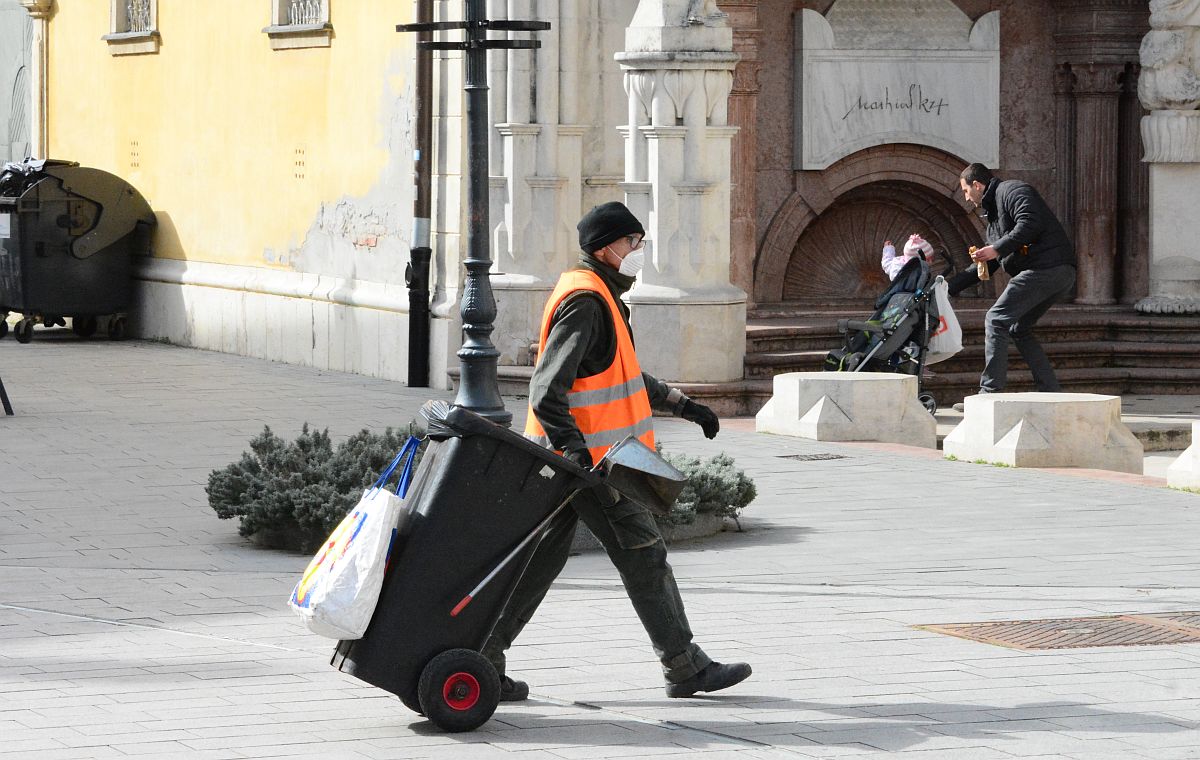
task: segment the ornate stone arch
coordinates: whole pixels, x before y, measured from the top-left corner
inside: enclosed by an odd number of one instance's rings
[[[891,144],[863,150],[845,158],[821,172],[796,172],[796,189],[781,206],[769,225],[755,265],[754,300],[757,304],[783,301],[790,270],[794,270],[792,259],[801,240],[828,212],[844,212],[845,204],[874,203],[908,209],[910,216],[925,208],[929,214],[927,230],[947,241],[966,241],[975,245],[982,239],[983,225],[957,192],[959,174],[967,162],[935,148],[908,144]],[[888,204],[888,194],[896,194],[896,204]],[[965,261],[965,252],[957,251],[958,255]],[[870,282],[863,287],[875,287]]]

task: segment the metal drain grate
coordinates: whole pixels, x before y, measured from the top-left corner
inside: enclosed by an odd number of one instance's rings
[[[826,453],[818,453],[814,454],[779,455],[777,458],[787,459],[801,461],[819,461],[845,459],[849,457],[842,455],[832,454]]]
[[[1118,646],[1165,645],[1200,642],[1200,611],[1143,615],[1130,615],[956,624],[920,625],[915,628],[1017,649],[1036,650]]]

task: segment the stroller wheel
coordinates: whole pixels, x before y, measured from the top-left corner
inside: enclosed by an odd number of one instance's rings
[[[467,649],[452,649],[437,655],[425,666],[420,677],[417,690],[422,711],[427,718],[441,729],[450,732],[470,731],[484,724],[492,715],[499,704],[500,692],[500,679],[492,663],[476,651]]]
[[[932,395],[928,393],[923,393],[919,395],[918,400],[931,415],[936,413],[938,406],[936,401]]]

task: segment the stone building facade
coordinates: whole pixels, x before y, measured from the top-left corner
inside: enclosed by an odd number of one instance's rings
[[[899,239],[916,230],[964,266],[967,247],[980,241],[981,226],[957,193],[957,175],[969,160],[989,162],[1001,177],[1025,180],[1039,188],[1072,232],[1080,253],[1080,274],[1075,301],[1086,304],[1133,303],[1148,293],[1148,192],[1139,125],[1144,112],[1137,98],[1139,44],[1148,29],[1149,8],[1140,0],[957,0],[844,0],[816,2],[763,1],[727,3],[744,56],[739,91],[746,113],[756,112],[739,153],[755,157],[734,169],[736,185],[753,184],[754,202],[737,206],[734,278],[756,304],[857,299],[881,289],[877,252],[885,238]],[[795,134],[803,117],[793,106],[803,74],[794,61],[805,54],[794,16],[817,13],[860,48],[893,57],[922,56],[939,49],[952,62],[981,37],[980,24],[993,25],[999,61],[995,108],[998,129],[995,162],[930,143],[892,139],[859,149],[818,170],[797,161]],[[928,68],[933,77],[926,90],[944,92],[957,67]],[[953,28],[971,29],[975,37],[964,45],[943,39]],[[947,114],[961,107],[961,101],[945,103]]]

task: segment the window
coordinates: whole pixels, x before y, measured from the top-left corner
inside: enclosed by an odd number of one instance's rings
[[[272,48],[276,50],[315,47],[329,47],[332,39],[332,27],[330,23],[329,0],[271,0],[271,25],[262,30],[269,35]]]
[[[157,29],[157,0],[111,0],[110,33],[102,37],[109,43],[110,54],[117,55],[155,53],[159,50],[160,36]]]

